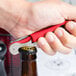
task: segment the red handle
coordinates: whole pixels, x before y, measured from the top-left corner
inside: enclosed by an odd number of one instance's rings
[[[61,26],[66,24],[67,22],[68,21],[64,21],[63,23],[56,25],[52,26],[48,28],[43,29],[30,35],[32,39],[32,42],[36,42],[40,37],[44,37],[47,32],[52,32],[57,28]]]
[[[32,42],[36,42],[40,37],[44,37],[47,32],[52,32],[57,28],[61,26],[66,24],[67,22],[68,21],[64,21],[63,23],[49,27],[36,32],[32,34],[28,37],[18,41],[16,41],[10,44],[17,43],[25,43],[31,40],[32,38]]]

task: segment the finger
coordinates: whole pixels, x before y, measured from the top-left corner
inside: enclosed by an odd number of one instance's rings
[[[65,46],[71,48],[75,48],[76,46],[76,37],[75,37],[67,32],[66,30],[62,28],[59,28],[55,30],[55,33],[56,35],[60,40],[63,44]]]
[[[38,39],[38,44],[41,49],[46,53],[50,55],[53,55],[57,52],[54,52],[47,42],[45,38],[41,37]]]
[[[54,51],[58,51],[62,53],[67,54],[72,51],[71,50],[71,49],[64,46],[62,44],[59,39],[58,39],[54,33],[50,32],[48,32],[46,36],[46,40],[47,40],[50,46],[51,46]]]
[[[65,25],[67,26],[65,26],[68,31],[73,35],[76,36],[76,22],[70,21]]]

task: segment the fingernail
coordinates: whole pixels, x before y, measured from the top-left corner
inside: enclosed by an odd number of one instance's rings
[[[63,36],[62,30],[57,30],[57,34],[59,37]]]
[[[71,23],[69,26],[68,24],[68,29],[72,30],[74,27],[73,23],[72,25]]]
[[[41,40],[39,42],[42,44],[40,45],[45,45],[46,42],[45,42],[44,38],[40,37],[39,39]]]
[[[50,33],[49,38],[50,42],[53,42],[54,40],[54,35],[53,37],[52,33]]]

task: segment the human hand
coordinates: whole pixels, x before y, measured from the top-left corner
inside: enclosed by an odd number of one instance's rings
[[[7,2],[4,0],[2,0],[0,3],[0,22],[1,26],[0,27],[4,28],[6,30],[16,38],[19,38],[30,34],[44,28],[45,27],[57,24],[64,22],[65,19],[64,18],[61,14],[59,10],[60,6],[59,8],[59,3],[61,4],[61,2],[54,2],[52,0],[50,1],[45,1],[34,3],[30,3],[23,0],[7,0]]]
[[[76,48],[76,22],[72,21],[69,21],[65,26],[66,30],[64,28],[60,27],[55,30],[54,33],[50,32],[47,33],[44,39],[44,37],[39,38],[38,42],[39,46],[43,49],[44,52],[50,55],[53,55],[57,53],[55,52],[61,52],[59,53],[67,54],[71,52],[72,50],[72,48]],[[67,30],[69,31],[67,33],[66,29]]]
[[[76,14],[75,7],[70,5],[57,0],[56,2],[55,0],[53,1],[54,0],[48,1],[44,1],[35,3],[31,3],[20,0],[14,1],[15,0],[10,0],[16,2],[15,4],[11,2],[10,4],[12,8],[12,9],[8,7],[7,9],[3,9],[7,11],[7,15],[5,11],[4,16],[6,17],[7,21],[2,22],[5,23],[1,25],[4,25],[1,27],[5,29],[9,32],[16,38],[22,37],[28,35],[37,31],[45,27],[53,25],[59,24],[65,21],[65,19],[71,20],[73,20],[71,19],[76,20],[75,15],[76,17]],[[43,37],[39,38],[38,43],[39,45],[43,50],[45,52],[48,54],[53,55],[57,52],[55,51],[58,51],[62,53],[67,53],[71,51],[71,48],[74,48],[75,44],[74,46],[75,42],[74,40],[74,43],[70,43],[69,42],[68,37],[65,41],[64,36],[60,39],[58,35],[57,34],[57,30],[61,30],[63,28],[58,28],[55,32],[55,33],[51,33],[47,33],[45,37]],[[51,40],[53,40],[53,37],[54,35],[54,39],[57,40],[51,43]],[[73,38],[74,37],[74,39],[76,38],[74,36],[72,36],[73,37],[69,36],[70,38],[69,39]],[[68,46],[68,45],[71,44],[72,46],[73,47]],[[51,36],[51,38],[50,35],[52,34],[53,36]],[[6,26],[4,26],[5,24],[6,22]],[[61,41],[62,38],[63,40],[64,38],[64,40]],[[68,41],[68,43],[67,43],[67,39]],[[18,5],[16,4],[19,3]],[[10,11],[8,10],[11,9]],[[8,22],[9,19],[9,24]],[[65,32],[67,33],[66,30]],[[69,44],[67,45],[64,44],[67,44]],[[10,19],[9,17],[10,15]],[[49,40],[49,38],[50,36],[50,38]],[[67,25],[68,27],[68,24]],[[70,41],[72,42],[71,40]]]
[[[26,27],[27,21],[29,19],[27,19],[30,13],[30,11],[32,3],[28,2],[24,0],[9,0],[5,1],[7,0],[3,0],[1,1],[0,2],[0,28],[2,28],[9,32],[14,38],[17,38],[28,35],[30,31],[30,29],[29,31]],[[25,32],[28,31],[28,33]]]
[[[47,33],[45,37],[43,37],[39,38],[38,43],[40,47],[41,47],[43,51],[50,55],[53,55],[58,51],[62,53],[67,54],[73,50],[71,49],[76,47],[76,36],[75,38],[76,34],[76,30],[75,32],[76,28],[76,27],[74,29],[71,29],[75,26],[76,26],[76,24],[76,23],[72,21],[69,21],[65,26],[65,28],[70,32],[68,33],[65,29],[61,28],[56,29],[54,33],[50,32]],[[43,27],[47,25],[45,24],[52,25],[57,24],[63,21],[66,19],[69,20],[74,20],[75,21],[76,20],[75,16],[76,17],[74,9],[76,9],[76,8],[70,5],[65,3],[60,3],[63,5],[59,5],[59,7],[56,6],[57,5],[59,4],[52,4],[46,2],[47,4],[51,4],[49,5],[53,8],[50,8],[50,10],[48,9],[48,5],[44,8],[44,10],[46,10],[45,14],[46,13],[45,15],[43,12],[43,15],[40,13],[41,9],[40,7],[40,10],[36,4],[35,10],[36,8],[36,12],[38,8],[39,10],[35,15],[35,17],[39,14],[41,18],[44,18],[39,21],[40,20],[36,20],[40,22],[37,22],[41,24],[42,26],[43,24]],[[42,4],[41,3],[42,7],[45,7],[43,5],[46,5],[44,3],[42,6]],[[49,12],[48,14],[47,16],[47,12]],[[36,19],[40,19],[38,17]],[[58,19],[59,21],[58,23],[57,23]],[[42,24],[41,22],[42,22],[44,23]],[[56,7],[54,8],[55,5]],[[58,18],[59,16],[59,19]]]

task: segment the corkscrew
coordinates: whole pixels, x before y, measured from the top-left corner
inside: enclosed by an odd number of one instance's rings
[[[21,39],[15,41],[10,44],[10,48],[9,49],[11,53],[11,54],[15,55],[19,53],[17,50],[20,49],[18,48],[26,44],[27,42],[32,41],[32,43],[38,42],[37,41],[40,37],[44,37],[45,36],[47,32],[52,32],[59,27],[66,24],[67,22],[68,21],[64,21],[63,23],[52,26],[45,28],[32,34],[27,37],[25,37]]]

